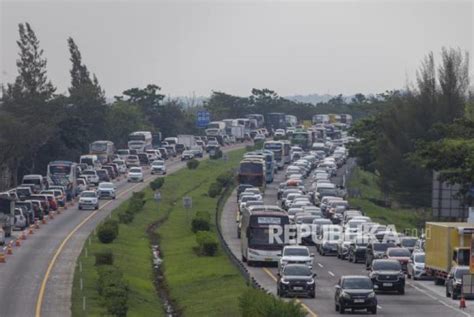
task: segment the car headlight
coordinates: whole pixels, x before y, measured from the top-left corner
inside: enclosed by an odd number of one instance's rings
[[[400,272],[399,275],[400,278],[403,279],[405,278],[405,274],[402,272]]]
[[[369,292],[368,298],[370,299],[371,298],[375,298],[375,292],[371,292],[370,294]]]
[[[255,255],[259,255],[259,253],[253,250],[249,249],[248,248],[248,253]]]
[[[351,298],[350,294],[346,293],[347,292],[342,292],[341,297],[343,297],[345,299],[350,299]]]
[[[414,267],[419,270],[423,270],[425,268],[421,265],[418,265]]]
[[[280,281],[281,281],[281,283],[286,285],[289,284],[289,281],[286,281],[286,280],[282,278]]]
[[[306,261],[306,263],[308,266],[312,266],[312,260],[308,260],[310,261]]]
[[[306,282],[308,283],[306,284],[311,285],[315,283],[315,281],[316,280],[312,279]]]

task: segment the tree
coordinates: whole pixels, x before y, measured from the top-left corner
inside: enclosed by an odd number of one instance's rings
[[[107,139],[113,141],[118,148],[127,146],[128,136],[131,131],[149,130],[148,122],[145,119],[144,114],[141,112],[139,107],[127,101],[116,101],[111,105],[109,110],[107,113],[105,123],[105,128],[107,132]]]
[[[165,96],[158,92],[162,89],[158,86],[153,84],[148,84],[144,89],[136,88],[132,88],[124,91],[122,94],[129,98],[126,100],[133,104],[137,104],[145,115],[147,119],[151,122],[156,119],[156,116],[159,111],[161,104],[165,97]]]

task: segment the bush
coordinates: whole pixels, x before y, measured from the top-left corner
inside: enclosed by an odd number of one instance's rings
[[[221,149],[218,149],[214,151],[214,155],[210,155],[210,159],[218,159],[222,157],[223,155],[223,153]]]
[[[155,191],[156,190],[157,190],[163,186],[165,179],[166,178],[161,177],[159,178],[157,178],[151,182],[150,183],[150,188]]]
[[[128,212],[133,213],[137,213],[141,211],[143,207],[144,203],[144,201],[142,200],[134,199],[132,198],[129,202],[129,204],[127,210]]]
[[[199,248],[200,254],[207,256],[213,256],[216,254],[218,246],[218,242],[214,234],[209,231],[198,231],[196,234],[196,240],[198,244]]]
[[[108,313],[114,316],[123,317],[127,316],[128,307],[128,303],[129,288],[127,284],[123,279],[123,273],[117,268],[110,265],[104,265],[99,267],[98,272],[99,277],[97,283],[97,288],[98,292],[103,298],[104,305],[107,309]]]
[[[132,222],[134,218],[134,214],[127,210],[123,212],[118,214],[118,216],[120,223],[127,224]]]
[[[210,225],[209,220],[202,218],[198,217],[194,217],[192,220],[191,227],[192,225],[192,231],[195,233],[199,231],[209,231],[210,229]]]
[[[219,175],[216,179],[217,182],[221,184],[222,187],[226,187],[231,184],[234,180],[234,174],[233,170],[229,170]]]
[[[103,265],[113,265],[114,258],[112,250],[108,249],[107,249],[96,252],[94,255],[95,257],[95,264],[96,266]]]
[[[208,190],[208,194],[211,198],[215,198],[216,197],[221,193],[222,189],[222,185],[220,183],[214,182],[216,183],[211,183],[209,188]]]
[[[196,218],[200,218],[204,219],[208,221],[210,221],[211,217],[211,214],[207,211],[199,211],[197,212],[196,212],[195,216]]]
[[[134,199],[143,201],[145,197],[145,192],[141,191],[139,192],[133,192],[132,195],[131,199]]]
[[[119,231],[119,229],[117,221],[113,220],[107,220],[98,227],[98,237],[101,243],[107,244],[110,243],[114,241],[118,235]]]
[[[290,317],[288,316],[297,317],[303,317],[307,315],[300,304],[296,303],[294,300],[286,302],[276,297],[261,290],[252,288],[248,288],[239,299],[239,305],[242,312],[242,317]]]
[[[198,160],[194,159],[191,160],[186,163],[188,169],[195,169],[199,166],[200,162]]]

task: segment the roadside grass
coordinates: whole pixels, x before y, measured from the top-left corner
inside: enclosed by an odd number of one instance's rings
[[[163,270],[171,298],[183,315],[192,316],[241,316],[237,300],[247,287],[243,278],[221,249],[214,257],[197,256],[195,249],[197,245],[194,234],[190,229],[190,223],[195,211],[210,211],[213,226],[211,230],[215,231],[215,212],[218,197],[212,198],[207,196],[208,187],[222,172],[237,166],[245,150],[238,150],[227,153],[228,160],[203,160],[196,170],[183,169],[167,176],[164,185],[160,190],[162,198],[158,206],[153,197],[153,193],[148,187],[145,191],[146,203],[142,211],[135,215],[133,222],[127,225],[119,224],[119,236],[114,242],[106,245],[99,242],[96,235],[92,234],[90,238],[91,242],[86,241],[76,265],[72,295],[72,316],[108,316],[96,288],[98,277],[93,254],[99,250],[110,249],[114,252],[114,265],[120,268],[130,288],[128,316],[164,316],[163,304],[156,291],[153,282],[152,255],[149,238],[146,232],[149,225],[160,220],[165,220],[157,230],[159,237],[160,250],[164,259]],[[193,208],[186,212],[182,204],[182,199],[185,195],[193,198]],[[127,208],[128,200],[113,211],[112,219],[117,219],[117,213]],[[86,311],[82,310],[84,295],[86,299]],[[81,276],[83,281],[83,290],[79,289]],[[83,268],[80,273],[79,262]]]
[[[392,224],[396,226],[398,232],[403,232],[412,233],[414,229],[419,229],[424,228],[424,223],[428,220],[425,213],[420,210],[401,208],[388,207],[378,203],[383,201],[383,195],[378,186],[377,181],[377,175],[360,169],[356,167],[347,185],[349,191],[359,190],[361,197],[353,197],[349,198],[350,205],[361,209],[364,213],[375,221],[385,224]]]

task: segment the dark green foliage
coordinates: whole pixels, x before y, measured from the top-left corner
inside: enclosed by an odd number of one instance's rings
[[[195,233],[199,231],[209,231],[210,229],[210,225],[209,220],[207,220],[203,218],[198,217],[194,217],[192,220],[191,227],[192,225],[192,231]]]
[[[113,220],[108,220],[98,226],[97,233],[99,239],[102,243],[106,244],[110,243],[114,241],[118,235],[119,231],[119,229],[117,221]]]
[[[223,154],[222,150],[220,148],[217,150],[215,150],[213,155],[210,155],[210,159],[217,159],[222,158]]]
[[[261,290],[252,288],[249,288],[239,299],[239,304],[243,317],[303,317],[307,315],[301,305],[293,300],[288,302],[286,302],[276,297]]]
[[[150,183],[150,188],[155,191],[156,190],[157,190],[163,186],[165,179],[166,178],[161,177],[159,178],[157,178],[151,182]]]
[[[220,183],[216,182],[212,183],[211,183],[209,188],[208,190],[208,194],[211,198],[215,198],[216,197],[220,194],[222,190],[222,186]]]
[[[118,216],[120,223],[127,224],[132,222],[134,218],[134,213],[131,212],[130,213],[128,209],[123,212],[118,214]]]
[[[190,160],[186,163],[188,169],[196,169],[199,165],[200,162],[198,160],[194,159]]]
[[[196,234],[196,240],[198,244],[200,254],[206,256],[213,256],[216,254],[218,247],[218,242],[216,236],[215,238],[215,234],[209,231],[198,231]]]
[[[226,187],[232,184],[234,180],[234,174],[233,170],[231,170],[219,175],[216,179],[216,180],[222,187]]]
[[[105,306],[110,315],[120,317],[124,317],[127,315],[129,290],[128,284],[123,280],[123,275],[119,269],[110,265],[103,265],[98,268],[98,274],[99,276],[97,284],[98,293],[101,295]]]
[[[95,258],[95,264],[96,266],[101,265],[113,265],[114,257],[112,250],[108,249],[104,249],[104,250],[99,251],[94,254]]]

